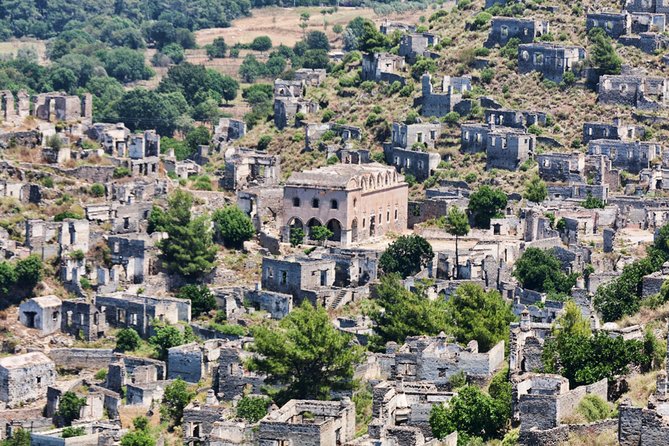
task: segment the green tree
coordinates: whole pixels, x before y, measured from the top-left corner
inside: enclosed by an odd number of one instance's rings
[[[258,78],[265,76],[266,72],[266,66],[260,62],[252,54],[248,54],[244,59],[239,69],[239,74],[243,81],[248,83],[252,83]]]
[[[17,428],[13,433],[12,437],[4,440],[0,444],[0,445],[5,446],[30,446],[31,443],[30,438],[30,433],[28,430],[21,428]]]
[[[137,350],[141,344],[141,339],[138,333],[132,328],[123,328],[117,333],[116,340],[116,350],[121,352],[132,351]]]
[[[95,197],[100,197],[104,196],[105,192],[105,188],[101,183],[96,183],[92,185],[90,190],[92,195]]]
[[[127,48],[115,48],[103,53],[102,58],[107,74],[123,83],[149,79],[154,75],[153,71],[145,65],[144,55],[140,52]]]
[[[153,323],[154,335],[149,338],[149,343],[154,347],[158,359],[163,360],[167,360],[168,352],[170,348],[186,344],[195,340],[192,330],[189,326],[185,326],[183,331],[174,326],[155,322]]]
[[[468,208],[472,215],[476,226],[487,230],[490,226],[490,220],[499,214],[500,210],[504,209],[507,204],[507,196],[501,189],[494,189],[487,185],[483,185],[478,190],[471,194]]]
[[[538,203],[542,202],[546,199],[548,194],[547,189],[546,183],[537,175],[536,175],[526,182],[525,187],[524,198],[531,202]]]
[[[330,47],[329,39],[327,38],[326,34],[320,31],[310,31],[307,35],[305,40],[307,45],[309,49],[329,51]]]
[[[616,52],[610,39],[602,28],[596,27],[591,29],[588,35],[591,43],[590,48],[590,63],[596,68],[599,75],[614,74],[620,74],[622,64],[622,60]]]
[[[252,359],[251,368],[267,374],[266,383],[283,387],[277,394],[278,402],[283,403],[292,398],[301,399],[328,399],[333,391],[351,389],[353,385],[354,366],[362,360],[362,350],[357,346],[353,345],[351,336],[339,331],[331,324],[326,310],[320,306],[315,308],[306,300],[278,323],[278,327],[260,326],[253,333],[255,341],[251,349],[259,354]]]
[[[225,58],[228,48],[228,46],[225,41],[223,37],[218,37],[213,40],[212,44],[207,45],[205,46],[207,54],[210,59],[217,58]]]
[[[498,437],[504,430],[508,422],[506,414],[500,407],[493,398],[486,394],[477,387],[473,386],[466,386],[458,390],[458,394],[449,401],[448,405],[436,405],[432,408],[429,421],[432,432],[434,436],[441,439],[453,432],[458,431],[458,443],[466,444],[473,437],[479,437],[486,441]]]
[[[430,58],[426,58],[421,56],[418,59],[415,64],[412,65],[411,70],[411,74],[414,80],[420,80],[424,73],[433,73],[436,71],[437,67],[436,61]]]
[[[236,408],[236,417],[243,419],[252,424],[261,420],[268,412],[268,407],[271,402],[268,398],[262,397],[244,396],[238,401]]]
[[[191,155],[195,153],[200,145],[209,145],[211,141],[211,134],[207,128],[203,126],[199,126],[187,133],[186,139],[186,143],[190,150]]]
[[[273,47],[270,37],[266,36],[259,36],[254,39],[250,45],[250,48],[255,51],[263,52],[267,51]]]
[[[433,259],[434,253],[429,242],[419,235],[412,234],[407,236],[401,236],[391,243],[381,256],[379,261],[379,265],[385,274],[392,273],[399,273],[403,279],[419,272]]]
[[[289,240],[292,247],[294,248],[298,246],[303,243],[305,235],[304,230],[301,228],[292,227],[290,230],[290,238]]]
[[[16,273],[14,267],[10,262],[4,261],[0,261],[0,296],[6,301],[9,297],[10,292],[16,281]]]
[[[242,248],[244,242],[251,239],[255,234],[255,230],[251,218],[236,205],[229,205],[221,209],[216,210],[212,217],[216,230],[226,247],[238,249]]]
[[[183,47],[177,43],[170,43],[161,49],[161,53],[170,58],[173,63],[178,64],[184,61],[185,57],[185,52]]]
[[[214,267],[217,250],[212,241],[212,235],[206,216],[191,218],[191,209],[193,202],[193,196],[189,193],[178,188],[168,199],[168,209],[165,215],[163,230],[168,233],[168,238],[162,240],[156,244],[161,252],[160,256],[168,270],[173,273],[177,273],[188,279],[195,279],[209,272]]]
[[[310,239],[321,243],[331,238],[335,234],[331,230],[324,226],[320,225],[317,225],[310,228],[309,235]]]
[[[203,314],[209,313],[209,312],[217,308],[216,300],[213,294],[207,286],[203,284],[201,285],[188,284],[180,288],[177,297],[183,299],[187,299],[191,301],[191,312],[193,317],[197,317]]]
[[[78,419],[82,408],[86,405],[86,398],[78,397],[76,393],[67,390],[62,396],[59,403],[57,413],[56,415],[61,419],[66,426],[70,426],[73,420]]]
[[[444,228],[446,232],[454,236],[455,236],[455,252],[456,276],[459,280],[459,251],[458,247],[459,237],[465,236],[470,232],[470,228],[467,215],[459,208],[453,205],[449,210],[444,222]]]
[[[73,427],[69,426],[64,428],[61,434],[62,439],[63,438],[70,438],[75,437],[82,436],[86,434],[85,428],[83,427]]]
[[[582,207],[586,209],[601,209],[605,208],[605,203],[600,198],[594,197],[589,192],[586,198],[581,204]]]
[[[41,259],[37,254],[33,254],[25,258],[17,261],[14,268],[16,276],[16,285],[25,289],[31,290],[41,281],[43,274],[43,264]]]
[[[371,21],[365,21],[363,24],[363,31],[358,43],[358,49],[365,52],[383,52],[390,48],[390,41],[387,36],[381,33]]]
[[[180,377],[165,387],[163,399],[163,403],[160,410],[161,416],[165,421],[169,421],[172,426],[180,426],[183,416],[183,412],[185,408],[191,401],[195,397],[196,393],[190,390],[185,382]]]
[[[121,437],[121,446],[155,446],[156,442],[155,438],[146,430],[139,430],[137,429],[132,431],[128,432]]]
[[[371,312],[370,317],[376,324],[375,335],[371,340],[372,346],[375,350],[383,351],[387,342],[403,343],[408,336],[427,335],[434,336],[443,331],[448,331],[448,322],[446,316],[446,303],[443,299],[429,300],[424,291],[424,287],[418,286],[414,292],[407,290],[402,284],[397,274],[387,274],[381,278],[380,284],[376,288],[377,301],[380,308]]]
[[[572,288],[576,283],[577,274],[565,274],[562,270],[562,265],[552,251],[531,247],[526,249],[521,256],[516,262],[513,274],[521,284],[522,287],[540,292],[564,294],[569,294]]]
[[[506,303],[499,292],[492,290],[486,292],[479,284],[468,283],[459,286],[446,304],[446,316],[450,333],[454,335],[457,341],[464,344],[472,340],[477,340],[480,351],[487,351],[503,340],[508,343],[509,332],[508,328],[510,323],[516,319],[511,308],[511,304]]]

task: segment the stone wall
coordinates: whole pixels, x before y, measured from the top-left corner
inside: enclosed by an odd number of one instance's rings
[[[82,369],[95,370],[106,368],[113,359],[113,349],[97,349],[75,348],[61,348],[59,349],[53,349],[48,352],[48,356],[53,360],[57,367],[72,370]]]

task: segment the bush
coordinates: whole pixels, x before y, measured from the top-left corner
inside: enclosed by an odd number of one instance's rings
[[[141,339],[138,333],[132,328],[124,328],[118,331],[116,338],[116,350],[121,351],[119,352],[133,351],[138,349],[141,343]]]
[[[91,186],[91,194],[95,197],[102,197],[105,193],[105,188],[102,184],[98,183],[95,183],[95,184]]]
[[[272,137],[268,135],[262,135],[259,139],[257,145],[257,149],[263,151],[267,150],[268,147],[272,140]]]
[[[108,373],[108,370],[103,368],[99,370],[95,373],[94,378],[99,381],[105,381]]]
[[[73,427],[69,426],[65,428],[64,428],[61,434],[61,437],[65,439],[68,438],[76,437],[85,435],[85,428],[83,427]]]
[[[334,116],[335,116],[335,112],[334,111],[330,109],[325,109],[322,116],[322,122],[327,122],[331,121]]]
[[[181,299],[185,299],[190,300],[192,316],[195,317],[208,313],[216,308],[216,299],[212,293],[206,285],[199,285],[189,284],[180,288],[177,297]]]
[[[80,411],[86,404],[86,399],[79,397],[73,392],[67,391],[62,396],[58,405],[57,416],[61,418],[66,426],[70,426],[73,420],[77,419],[79,417]]]
[[[487,84],[491,83],[494,78],[495,73],[493,69],[489,68],[484,68],[486,69],[482,70],[480,78],[482,83]]]
[[[269,405],[271,402],[268,398],[262,397],[253,397],[245,396],[240,399],[237,405],[236,412],[237,417],[245,420],[250,423],[256,423],[267,414]]]
[[[491,14],[487,12],[481,12],[475,16],[473,23],[472,21],[471,30],[477,30],[485,28],[490,22],[492,18]]]
[[[131,171],[126,167],[116,167],[113,173],[113,177],[117,179],[120,178],[127,177],[131,176]]]
[[[611,414],[611,410],[607,402],[597,395],[591,394],[585,396],[577,406],[576,411],[584,417],[589,422],[593,422],[609,418]]]

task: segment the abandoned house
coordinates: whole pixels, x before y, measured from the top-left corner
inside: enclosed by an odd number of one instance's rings
[[[585,166],[585,157],[583,153],[579,152],[573,152],[569,154],[565,153],[544,153],[536,156],[539,170],[539,175],[544,181],[553,182],[570,182],[581,181]]]
[[[598,27],[604,30],[607,35],[613,39],[617,39],[620,37],[631,33],[631,17],[628,13],[605,12],[598,12],[594,13],[588,13],[586,19],[586,29],[588,32],[592,29]]]
[[[26,229],[25,245],[30,249],[31,253],[39,255],[43,259],[59,256],[63,254],[78,250],[85,252],[89,250],[90,232],[90,226],[87,220],[66,219],[61,222],[30,219],[25,221]]]
[[[84,94],[83,97],[67,95],[59,92],[51,92],[37,95],[33,104],[34,116],[41,120],[48,121],[86,121],[90,123],[92,116],[93,108],[92,95],[89,93]]]
[[[150,238],[147,234],[142,233],[138,234],[118,235],[108,237],[107,241],[111,254],[111,265],[120,265],[125,276],[117,278],[122,281],[126,281],[137,284],[142,283],[149,274],[150,261],[147,257],[147,250],[153,246]]]
[[[648,32],[661,33],[666,32],[666,25],[667,17],[665,14],[649,13],[631,13],[631,34],[639,34]]]
[[[419,99],[421,107],[421,116],[442,117],[453,111],[455,111],[464,116],[469,113],[471,106],[471,101],[463,98],[463,94],[471,90],[471,79],[469,76],[457,77],[444,76],[442,79],[440,92],[433,92],[432,78],[429,73],[425,73],[421,78],[421,83],[422,97]]]
[[[518,18],[504,17],[493,17],[489,34],[484,46],[488,48],[492,48],[496,46],[504,47],[510,39],[515,38],[520,40],[520,43],[532,43],[536,39],[549,32],[549,23],[545,21]]]
[[[408,337],[403,345],[398,348],[395,344],[387,346],[387,354],[392,354],[390,374],[391,379],[409,381],[428,381],[438,386],[447,384],[452,376],[462,372],[470,379],[485,381],[504,364],[504,342],[501,341],[485,353],[479,353],[477,341],[470,341],[465,348],[448,339],[443,333],[435,337],[423,336]]]
[[[246,135],[247,127],[245,121],[229,118],[220,118],[219,121],[214,130],[214,134],[212,139],[214,146],[220,150],[221,146],[227,142],[239,139]]]
[[[376,163],[368,164],[339,164],[295,173],[285,182],[283,202],[284,216],[283,239],[288,240],[292,228],[300,228],[309,237],[314,226],[326,226],[333,234],[330,240],[346,245],[366,240],[392,232],[401,233],[406,231],[408,186],[402,175],[398,174],[394,168]]]
[[[584,48],[575,46],[563,46],[555,44],[545,43],[532,43],[530,44],[521,44],[518,48],[518,69],[521,74],[525,74],[537,71],[541,73],[544,78],[558,83],[562,81],[565,73],[569,71],[576,72],[580,71],[580,62],[584,60],[586,55]]]
[[[666,106],[668,85],[665,77],[655,77],[631,74],[633,75],[604,75],[599,78],[598,101],[602,103],[609,104],[626,105],[642,109],[655,110]]]
[[[429,48],[435,46],[439,41],[439,37],[435,34],[426,32],[424,33],[413,33],[401,35],[398,52],[399,56],[404,57],[410,63],[414,63],[420,56],[425,57],[432,58],[433,56],[438,57],[438,54],[428,51]]]
[[[465,124],[461,125],[461,150],[466,153],[486,152],[486,169],[498,168],[509,170],[516,170],[524,162],[533,157],[536,145],[536,136],[523,130],[503,127],[495,127],[494,125]]]
[[[305,296],[304,291],[321,289],[320,288],[333,287],[335,279],[335,261],[331,260],[306,257],[295,258],[293,257],[279,258],[263,257],[261,285],[263,290],[288,294],[301,301]]]
[[[405,79],[402,73],[405,67],[405,59],[400,56],[387,53],[366,53],[363,55],[362,68],[362,73],[361,77],[363,81],[387,82],[391,84],[396,81],[404,86]]]
[[[218,366],[214,371],[212,385],[219,399],[226,401],[231,401],[235,398],[244,395],[247,388],[251,388],[251,393],[259,393],[264,383],[264,376],[246,369],[246,365],[252,353],[244,349],[244,346],[251,340],[247,339],[239,339],[241,340],[229,341],[220,349]]]
[[[61,322],[61,311],[62,301],[56,296],[50,295],[29,299],[22,303],[19,308],[19,321],[26,327],[40,330],[42,334],[49,334],[60,330]]]
[[[266,153],[248,149],[236,148],[230,148],[225,153],[225,171],[223,181],[224,188],[230,190],[241,190],[251,186],[270,186],[278,183],[281,176],[280,166],[281,164],[281,158],[277,155],[271,155]]]
[[[631,13],[646,13],[669,14],[669,5],[666,4],[665,0],[625,0],[625,10]]]
[[[89,130],[88,134],[93,139],[100,143],[105,153],[113,156],[124,157],[128,156],[128,142],[131,132],[123,123],[112,124],[104,123],[95,123]]]
[[[393,122],[391,134],[391,146],[407,149],[416,146],[420,146],[425,149],[434,149],[437,141],[441,133],[441,124],[437,122],[407,124],[400,122]]]
[[[583,130],[582,143],[587,144],[590,140],[604,139],[630,141],[634,140],[643,135],[643,127],[638,127],[634,125],[624,124],[621,118],[614,118],[611,124],[595,122],[585,122],[583,125]]]
[[[588,143],[588,155],[605,155],[611,160],[612,166],[636,174],[642,170],[650,167],[652,160],[661,159],[662,153],[662,148],[660,144],[655,142],[644,142],[640,141],[630,142],[615,140],[603,140],[593,140]]]
[[[96,307],[95,303],[82,299],[77,300],[66,300],[62,302],[61,331],[87,341],[94,341],[104,337],[108,328],[104,312],[107,309]]]
[[[506,109],[486,109],[484,113],[484,122],[492,125],[513,128],[526,129],[533,125],[538,126],[547,126],[547,117],[546,113],[533,111],[522,111]]]
[[[405,148],[385,145],[384,152],[386,162],[396,167],[397,171],[407,175],[411,175],[419,182],[423,182],[433,174],[441,161],[441,157],[439,153],[435,152],[429,152],[424,149],[410,148]]]
[[[32,352],[0,358],[0,402],[4,403],[7,408],[15,408],[27,403],[46,397],[48,387],[54,384],[57,376],[56,368],[54,362],[41,352]]]
[[[271,413],[260,421],[257,437],[259,446],[295,445],[306,446],[333,445],[342,445],[355,438],[355,406],[348,397],[341,401],[291,400],[279,409]]]
[[[274,122],[278,129],[282,129],[291,124],[291,121],[301,120],[310,115],[317,112],[320,109],[318,103],[313,101],[296,97],[277,97],[274,101]]]
[[[416,27],[413,25],[401,22],[395,22],[385,18],[380,26],[380,32],[385,35],[389,35],[398,30],[401,33],[410,33],[414,32]]]
[[[325,80],[326,76],[326,69],[317,69],[301,68],[295,71],[295,81],[303,81],[307,85],[317,87]]]

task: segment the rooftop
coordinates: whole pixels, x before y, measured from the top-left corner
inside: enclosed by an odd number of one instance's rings
[[[316,169],[293,173],[286,183],[286,186],[299,187],[352,190],[361,187],[358,181],[359,178],[382,175],[396,175],[396,180],[392,183],[403,182],[403,177],[395,172],[395,168],[377,163],[371,163],[369,164],[339,164],[323,167]]]
[[[38,365],[53,363],[43,352],[31,352],[25,354],[12,356],[3,358],[0,358],[0,367],[8,370],[17,369]]]

